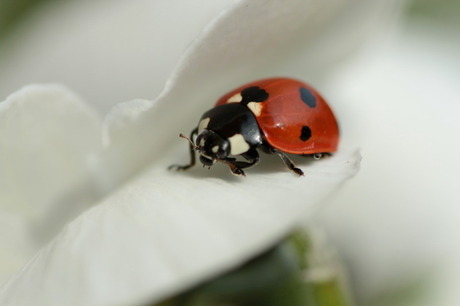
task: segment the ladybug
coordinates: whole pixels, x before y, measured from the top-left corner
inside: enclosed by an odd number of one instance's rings
[[[189,140],[190,162],[186,165],[173,165],[169,167],[178,170],[186,170],[195,165],[195,152],[198,152],[201,163],[209,168],[217,162],[221,162],[228,165],[233,174],[242,176],[246,175],[242,169],[255,165],[259,160],[258,148],[267,154],[277,154],[289,169],[300,176],[304,174],[302,170],[296,167],[287,154],[307,155],[319,159],[322,155],[337,151],[339,137],[339,131],[336,119],[331,109],[318,92],[309,85],[298,80],[287,78],[270,78],[252,82],[239,87],[222,96],[217,102],[214,107],[203,114],[196,128],[191,131],[190,139],[180,133],[180,137]],[[237,160],[236,156],[240,156],[245,160]]]

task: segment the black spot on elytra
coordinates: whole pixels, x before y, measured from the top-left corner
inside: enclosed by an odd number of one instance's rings
[[[299,138],[300,138],[301,141],[306,141],[310,139],[312,135],[311,129],[307,126],[303,126],[301,129],[301,133]]]
[[[307,105],[312,108],[316,107],[316,98],[310,90],[304,87],[301,87],[299,90],[302,101]]]
[[[252,86],[254,87],[248,87],[241,91],[242,100],[241,103],[242,104],[246,105],[251,102],[262,102],[268,99],[269,95],[265,90],[257,86]]]

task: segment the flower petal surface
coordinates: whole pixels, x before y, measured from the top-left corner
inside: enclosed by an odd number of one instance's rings
[[[0,218],[5,219],[2,223],[1,234],[3,256],[16,258],[15,263],[20,264],[19,259],[32,255],[29,251],[36,251],[37,243],[46,241],[55,233],[55,229],[86,208],[98,194],[98,183],[94,180],[92,163],[101,146],[99,137],[101,122],[100,118],[74,94],[63,86],[52,85],[33,85],[25,87],[10,96],[0,104]],[[1,260],[1,269],[6,275],[19,267],[15,264],[9,264],[8,260]],[[20,256],[11,256],[17,252],[14,245],[26,252]],[[61,209],[60,202],[66,202],[66,211]]]
[[[317,162],[297,161],[306,171],[305,177],[299,177],[289,172],[279,160],[270,158],[252,171],[247,170],[247,178],[234,177],[223,167],[216,167],[210,171],[200,168],[187,172],[170,172],[164,166],[173,162],[181,153],[171,154],[135,180],[69,224],[51,243],[41,250],[25,268],[1,288],[0,303],[4,305],[102,305],[135,305],[159,300],[234,267],[260,252],[280,239],[308,216],[324,198],[331,195],[346,179],[355,174],[359,166],[360,156],[356,151],[337,155]]]

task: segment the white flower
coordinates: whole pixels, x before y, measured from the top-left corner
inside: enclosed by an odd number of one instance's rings
[[[84,94],[102,102],[91,108],[69,90],[59,85],[30,85],[9,96],[0,106],[0,198],[1,242],[0,267],[5,282],[0,291],[0,305],[131,305],[148,301],[156,301],[233,267],[246,260],[284,235],[312,212],[316,204],[357,171],[359,154],[345,149],[330,159],[304,165],[308,176],[298,179],[275,163],[264,162],[244,179],[233,178],[223,166],[207,171],[195,169],[188,173],[167,172],[167,165],[186,159],[186,145],[176,135],[191,129],[202,111],[213,103],[210,99],[241,83],[269,75],[287,75],[320,82],[320,74],[330,70],[333,64],[365,37],[392,6],[389,1],[283,1],[252,0],[200,7],[191,4],[184,12],[183,2],[141,2],[137,4],[105,4],[89,13],[81,8],[94,8],[91,3],[75,4],[58,11],[62,22],[80,8],[82,13],[70,21],[72,31],[57,29],[52,20],[44,28],[51,26],[57,32],[44,37],[46,43],[31,52],[55,51],[54,55],[77,54],[101,49],[105,55],[121,53],[126,58],[116,63],[122,73],[129,63],[149,62],[147,73],[119,75],[111,59],[106,66],[98,60],[90,64],[51,57],[60,64],[49,66],[49,76],[61,75]],[[141,39],[150,41],[158,53],[151,58],[145,54],[134,57],[128,45]],[[147,95],[149,86],[158,97],[153,100],[136,100],[116,105],[105,117],[98,115],[116,102],[134,95]],[[136,31],[125,30],[136,20],[150,17],[149,12],[156,14],[152,24]],[[170,45],[166,38],[171,37],[182,18],[192,21],[181,28],[188,33]],[[23,70],[45,71],[43,62],[18,61]],[[10,85],[22,78],[19,68],[17,73],[3,74],[0,80],[11,78]],[[103,43],[115,38],[121,40],[105,49]],[[173,12],[181,15],[172,20],[164,18]],[[3,68],[16,63],[13,57]],[[331,102],[340,111],[339,101]],[[61,35],[67,36],[65,40],[55,40]],[[101,18],[103,8],[106,24]]]
[[[457,238],[459,230],[459,211],[458,174],[460,163],[458,158],[460,122],[457,117],[460,112],[458,81],[460,77],[459,68],[457,30],[441,26],[430,20],[416,22],[412,20],[387,42],[368,52],[337,74],[334,95],[347,101],[353,112],[361,114],[354,127],[350,127],[361,141],[364,159],[361,172],[347,187],[343,195],[321,213],[320,221],[338,244],[353,269],[355,281],[363,305],[382,305],[391,293],[402,296],[401,288],[411,289],[414,296],[414,287],[421,296],[413,304],[406,300],[403,305],[429,306],[434,305],[451,306],[458,305],[458,286],[460,279],[460,267],[459,263],[460,245]],[[389,300],[387,306],[401,303]]]

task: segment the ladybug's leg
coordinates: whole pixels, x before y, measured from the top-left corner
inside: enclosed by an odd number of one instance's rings
[[[278,155],[283,161],[288,168],[292,171],[300,176],[303,176],[304,174],[304,173],[301,169],[297,168],[291,159],[284,153],[278,150],[274,150],[274,153],[278,154]]]
[[[318,160],[320,160],[323,156],[323,154],[321,153],[314,153],[316,154],[312,154],[313,159]]]
[[[196,128],[191,132],[189,142],[189,148],[190,160],[189,164],[185,165],[172,165],[167,168],[170,169],[174,169],[178,171],[181,171],[186,170],[194,166],[195,164],[195,151],[193,143],[194,136],[196,136],[198,132],[198,128]]]
[[[245,176],[245,172],[241,169],[250,167],[256,164],[259,160],[259,155],[257,151],[255,150],[251,150],[241,155],[243,157],[247,160],[247,162],[243,161],[237,161],[236,159],[232,158],[227,158],[224,160],[221,161],[225,163],[231,168],[229,169],[234,173],[232,174]]]
[[[313,159],[318,160],[322,158],[327,156],[331,156],[331,153],[325,152],[323,153],[319,153],[311,154],[310,156],[314,157],[313,158]]]

